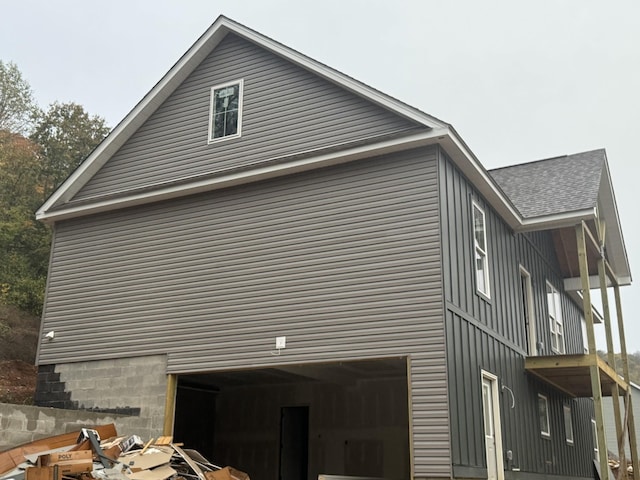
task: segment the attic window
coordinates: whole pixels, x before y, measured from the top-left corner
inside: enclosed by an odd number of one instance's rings
[[[209,143],[215,142],[224,139],[232,138],[241,136],[242,99],[243,87],[243,80],[237,81],[211,87],[209,130]]]

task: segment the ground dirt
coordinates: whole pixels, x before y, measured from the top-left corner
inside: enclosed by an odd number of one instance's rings
[[[0,403],[21,404],[32,404],[35,390],[37,375],[37,367],[20,360],[5,360],[0,362]]]
[[[12,306],[0,305],[0,403],[23,404],[33,404],[37,375],[37,369],[34,365],[40,321],[38,317],[22,311]]]

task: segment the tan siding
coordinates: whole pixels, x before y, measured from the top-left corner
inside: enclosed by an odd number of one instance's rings
[[[168,372],[179,373],[410,355],[411,364],[414,449],[416,475],[449,476],[451,468],[448,428],[448,412],[436,164],[433,148],[377,158],[193,197],[58,224],[44,322],[46,330],[56,330],[56,341],[42,345],[38,363],[44,364],[157,353],[168,353]],[[272,355],[276,335],[287,335],[287,347],[280,356]]]
[[[414,124],[320,78],[234,35],[229,35],[175,91],[74,198],[78,200],[171,182],[208,174],[218,173],[308,151],[375,138],[416,128]],[[244,78],[244,102],[241,137],[207,145],[210,92],[212,86]]]

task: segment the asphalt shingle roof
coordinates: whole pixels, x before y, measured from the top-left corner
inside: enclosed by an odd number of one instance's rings
[[[605,161],[605,149],[591,151],[490,170],[490,174],[525,219],[592,208],[597,205],[598,193]]]

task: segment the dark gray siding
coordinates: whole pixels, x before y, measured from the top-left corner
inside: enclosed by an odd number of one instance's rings
[[[376,158],[182,199],[58,223],[44,317],[44,331],[56,330],[56,340],[42,345],[38,361],[47,364],[167,352],[169,372],[182,373],[301,363],[410,355],[415,466],[417,476],[449,476],[451,471],[439,228],[436,155],[434,148]],[[275,336],[287,335],[287,347],[280,356],[273,356]]]
[[[447,345],[451,415],[453,474],[481,475],[486,465],[482,417],[481,370],[485,370],[498,376],[501,388],[501,418],[503,434],[503,451],[513,451],[513,461],[504,460],[506,470],[518,468],[522,471],[587,477],[592,475],[591,400],[574,400],[564,396],[525,374],[524,365],[526,350],[524,321],[522,317],[519,264],[531,274],[538,339],[546,345],[546,353],[551,354],[545,282],[549,280],[561,293],[563,287],[550,235],[546,232],[514,234],[499,217],[483,200],[443,152],[440,159],[441,210],[443,235],[442,243]],[[473,257],[472,199],[485,210],[490,271],[491,300],[476,293]],[[562,300],[567,353],[583,353],[579,308],[564,294]],[[538,392],[548,396],[551,412],[551,439],[543,439],[540,434],[537,401]],[[576,445],[566,444],[563,418],[563,404],[572,405]]]
[[[365,100],[230,33],[220,44],[89,182],[76,196],[76,200],[131,190],[249,166],[280,158],[334,146],[363,141],[416,128],[415,124]],[[208,144],[210,87],[244,78],[244,105],[242,119],[242,137]]]

